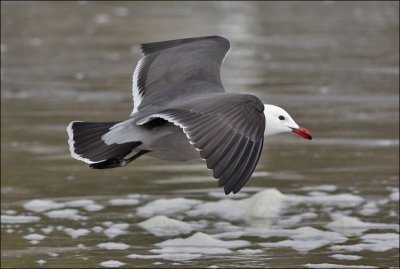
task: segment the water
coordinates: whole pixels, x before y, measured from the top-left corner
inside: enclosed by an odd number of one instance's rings
[[[332,265],[398,267],[399,179],[399,74],[398,2],[392,2],[211,2],[58,2],[1,2],[1,137],[2,267],[94,267],[123,265],[127,267],[313,267]],[[127,168],[96,171],[69,157],[65,128],[70,120],[107,121],[125,119],[132,110],[131,75],[140,54],[139,43],[219,33],[230,39],[232,48],[223,66],[222,76],[226,91],[254,93],[265,102],[282,106],[290,112],[299,124],[311,130],[315,139],[311,142],[289,135],[281,135],[267,140],[254,176],[236,197],[225,198],[202,161],[171,163],[143,157]]]

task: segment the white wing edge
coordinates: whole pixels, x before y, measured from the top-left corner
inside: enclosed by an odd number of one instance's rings
[[[73,138],[73,131],[72,127],[73,123],[78,122],[83,122],[81,121],[74,121],[70,122],[66,129],[68,134],[69,140],[68,138],[69,149],[72,157],[76,159],[84,162],[90,164],[96,163],[104,161],[104,160],[96,162],[94,162],[88,159],[83,157],[75,152],[74,144],[75,142]]]
[[[187,136],[189,142],[196,150],[200,152],[201,151],[199,148],[195,147],[193,142],[191,141],[191,137],[187,131],[187,127],[186,127],[177,121],[173,118],[164,114],[161,114],[157,113],[143,119],[137,122],[137,125],[141,125],[146,123],[155,118],[161,118],[181,128],[186,136]],[[204,158],[203,160],[205,160]]]
[[[138,83],[139,70],[140,70],[144,60],[144,58],[141,58],[138,62],[133,73],[132,82],[132,86],[133,106],[133,110],[131,114],[129,115],[131,116],[137,112],[138,110],[139,105],[141,104],[142,98],[142,97],[139,92]]]

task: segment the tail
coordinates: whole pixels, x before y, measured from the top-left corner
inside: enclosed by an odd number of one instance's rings
[[[70,148],[71,156],[76,159],[90,164],[90,167],[98,169],[111,168],[124,166],[134,159],[123,159],[128,155],[137,147],[143,143],[139,141],[135,141],[118,144],[119,143],[107,144],[102,137],[109,131],[111,127],[119,123],[120,122],[86,122],[74,121],[68,125],[67,130],[69,138],[68,142]],[[145,153],[141,153],[138,157]]]

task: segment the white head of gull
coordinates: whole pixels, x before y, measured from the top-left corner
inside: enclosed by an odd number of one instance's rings
[[[218,185],[223,186],[226,194],[238,192],[250,178],[257,165],[262,150],[264,137],[286,132],[292,132],[311,140],[311,134],[307,129],[299,127],[287,112],[281,108],[273,105],[264,105],[258,97],[249,94],[227,93],[223,87],[220,76],[220,68],[231,46],[227,39],[219,36],[207,36],[141,44],[143,56],[139,61],[133,73],[133,84],[132,91],[134,107],[131,116],[128,120],[117,122],[90,122],[72,121],[67,128],[71,157],[90,164],[90,168],[101,169],[123,167],[144,154],[160,159],[174,161],[183,161],[199,158],[205,159],[208,168],[213,171],[213,177],[218,179]]]

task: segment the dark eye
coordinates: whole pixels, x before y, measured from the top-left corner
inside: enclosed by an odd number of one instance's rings
[[[285,120],[285,117],[281,115],[279,117],[280,120]]]

